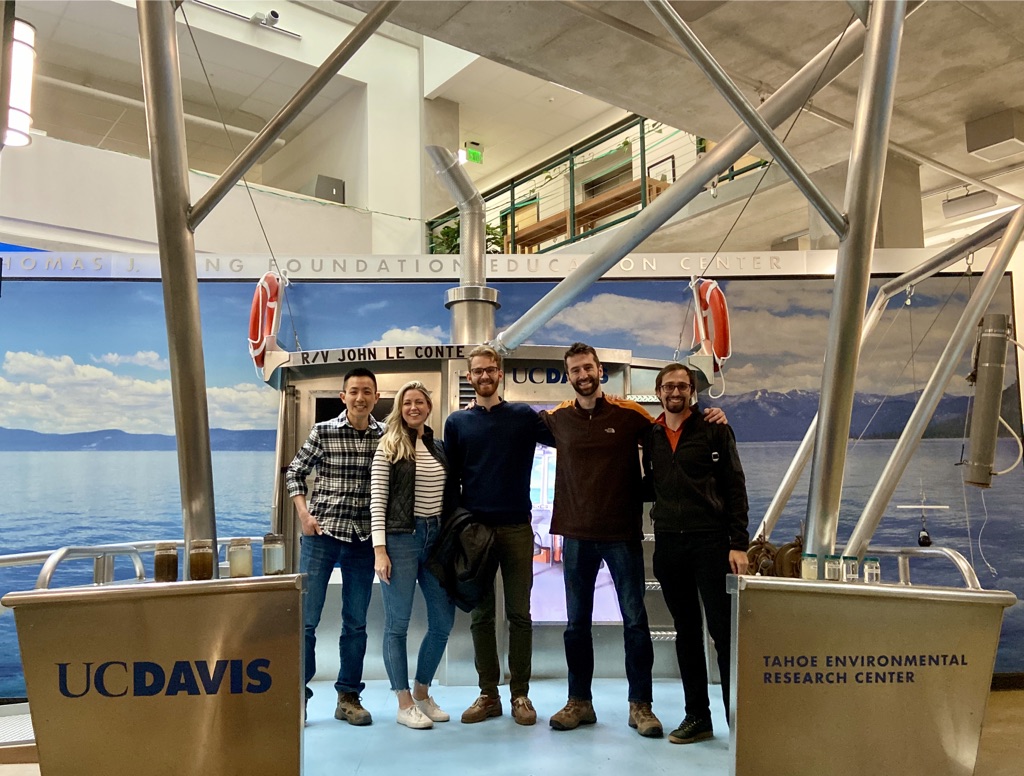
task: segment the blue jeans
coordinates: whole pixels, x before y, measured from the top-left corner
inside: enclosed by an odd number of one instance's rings
[[[383,659],[393,692],[409,690],[407,636],[417,581],[426,604],[428,627],[419,650],[415,679],[422,685],[429,686],[444,653],[450,632],[454,624],[455,606],[438,580],[425,566],[439,535],[441,522],[439,517],[417,518],[415,532],[410,534],[398,533],[386,535],[386,548],[392,567],[390,582],[381,585],[384,613]]]
[[[316,672],[315,654],[316,629],[320,621],[330,576],[336,564],[340,566],[342,579],[341,631],[339,639],[340,668],[335,687],[338,692],[360,693],[365,687],[362,677],[367,640],[366,630],[367,612],[371,598],[374,575],[374,553],[371,540],[347,542],[325,535],[302,535],[301,541],[300,572],[307,574],[307,590],[303,606],[305,654],[305,696],[307,700],[313,694],[309,684]]]
[[[629,702],[652,702],[652,673],[654,656],[647,614],[644,604],[645,574],[642,546],[639,541],[603,542],[565,538],[563,550],[563,569],[565,585],[568,623],[564,635],[564,641],[568,671],[568,694],[570,698],[591,700],[594,657],[592,630],[593,607],[596,578],[602,559],[607,565],[612,577],[622,617],[625,653],[625,668],[628,684]]]

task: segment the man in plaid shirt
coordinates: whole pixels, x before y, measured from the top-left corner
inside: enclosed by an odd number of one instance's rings
[[[363,666],[367,640],[366,624],[374,577],[374,552],[370,535],[370,465],[385,426],[370,415],[379,397],[375,375],[366,368],[354,368],[345,375],[341,397],[346,410],[336,418],[316,424],[287,470],[286,484],[298,514],[302,529],[300,571],[309,577],[303,612],[305,644],[305,696],[307,700],[314,694],[308,685],[315,673],[315,632],[321,617],[329,579],[335,566],[340,566],[342,579],[342,626],[339,641],[340,668],[335,687],[339,696],[334,718],[359,726],[372,724],[371,714],[360,704]],[[313,497],[308,507],[306,478],[315,468],[317,472]]]

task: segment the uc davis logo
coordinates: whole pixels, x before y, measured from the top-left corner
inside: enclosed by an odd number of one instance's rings
[[[512,381],[516,384],[524,384],[529,383],[538,385],[545,384],[568,384],[568,378],[566,372],[562,369],[551,367],[514,367],[512,371]],[[602,385],[607,383],[610,375],[603,373],[601,380]]]
[[[58,688],[63,697],[80,698],[93,692],[105,697],[175,695],[258,694],[268,691],[272,684],[269,659],[259,658],[246,662],[240,659],[177,661],[168,669],[155,662],[145,661],[109,661],[97,664],[92,662],[76,663],[58,663]]]

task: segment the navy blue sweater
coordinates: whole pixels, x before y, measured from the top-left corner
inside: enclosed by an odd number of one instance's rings
[[[531,518],[530,482],[536,443],[554,446],[554,439],[536,412],[528,404],[517,402],[502,402],[489,410],[480,406],[454,412],[446,420],[444,435],[445,448],[451,469],[451,476],[461,484],[461,505],[473,513],[480,522],[493,526],[529,523]]]

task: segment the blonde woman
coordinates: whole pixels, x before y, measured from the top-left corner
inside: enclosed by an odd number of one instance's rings
[[[383,649],[384,664],[399,705],[396,722],[415,729],[426,729],[451,718],[429,695],[429,687],[442,657],[454,622],[454,605],[436,577],[425,566],[439,535],[443,520],[456,504],[443,446],[426,423],[433,406],[427,389],[420,381],[411,381],[400,387],[371,467],[371,530],[375,556],[375,571],[380,580],[385,614]],[[414,687],[410,692],[407,645],[407,635],[417,581],[427,607],[428,628],[419,650]]]

